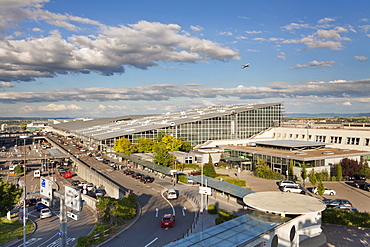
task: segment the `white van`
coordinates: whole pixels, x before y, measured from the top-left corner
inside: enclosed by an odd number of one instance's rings
[[[173,189],[168,189],[167,192],[167,199],[177,199],[177,195],[178,196],[176,191]]]
[[[41,173],[40,170],[35,170],[34,173],[34,177],[41,177]]]

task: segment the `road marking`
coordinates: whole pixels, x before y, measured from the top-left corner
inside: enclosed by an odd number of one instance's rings
[[[185,215],[186,207],[183,207],[182,209],[182,213],[185,218]]]
[[[56,236],[57,236],[57,233],[55,234],[47,240],[44,242],[44,243],[49,241]],[[43,246],[41,245],[43,244],[36,246],[38,247]]]
[[[158,238],[157,236],[155,239],[154,239],[146,245],[144,246],[147,247],[151,245],[151,244],[155,242]]]
[[[38,241],[42,240],[42,238],[33,238],[29,239],[27,242],[26,240],[26,245],[29,245],[37,242]],[[22,247],[23,245],[24,244],[20,245],[17,247]]]
[[[171,206],[172,210],[173,213],[172,213],[175,217],[175,210],[171,202],[164,196],[164,192],[168,190],[167,189],[163,189],[161,192],[161,194],[165,201],[166,200],[167,201],[170,206]]]
[[[158,217],[158,211],[159,211],[157,207],[156,209],[156,217]]]

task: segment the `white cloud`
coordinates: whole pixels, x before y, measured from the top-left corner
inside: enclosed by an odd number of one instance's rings
[[[0,48],[0,56],[6,60],[7,64],[0,64],[0,81],[28,81],[38,77],[53,77],[59,74],[96,72],[106,76],[125,72],[125,65],[143,69],[157,65],[157,61],[189,63],[202,62],[209,59],[222,60],[232,59],[236,61],[240,59],[238,52],[211,41],[181,34],[181,27],[175,24],[164,24],[153,22],[142,21],[127,26],[111,27],[106,27],[101,30],[100,34],[93,36],[72,35],[67,39],[62,38],[60,32],[56,30],[52,31],[49,36],[37,38],[30,38],[22,40],[16,40],[8,39]]]
[[[14,84],[13,83],[0,81],[0,88],[4,87],[5,88],[9,88],[14,87]]]
[[[263,32],[261,31],[245,31],[245,33],[250,34],[258,34]]]
[[[194,31],[199,32],[203,30],[203,27],[202,27],[198,25],[196,26],[190,26],[190,28]]]
[[[331,22],[336,20],[332,18],[326,18],[328,17],[318,20],[318,23],[321,24]]]
[[[351,102],[347,101],[348,102],[342,102],[341,105],[346,106],[351,106],[352,105]]]
[[[281,27],[286,30],[291,31],[295,29],[310,28],[311,28],[309,24],[305,24],[293,23],[289,23],[291,24]]]
[[[219,32],[220,35],[229,36],[233,35],[233,33],[228,31],[224,32]]]
[[[367,61],[367,57],[363,56],[354,56],[355,59],[362,62],[365,61]]]
[[[347,83],[347,81],[342,79],[338,80],[329,81],[328,83]]]
[[[320,62],[315,60],[313,61],[312,61],[308,64],[304,65],[298,64],[297,63],[296,68],[307,68],[316,66],[321,67],[332,67],[332,64],[336,63],[333,61],[328,61],[326,62],[322,61]]]

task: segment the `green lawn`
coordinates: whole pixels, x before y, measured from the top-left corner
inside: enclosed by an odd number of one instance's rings
[[[0,217],[0,245],[10,241],[14,239],[14,238],[23,239],[23,223],[19,222],[18,218],[15,218],[10,221],[8,221],[6,217],[2,217],[1,219]],[[32,232],[34,228],[34,224],[29,220],[28,220],[26,225],[27,229],[27,234],[31,233]]]

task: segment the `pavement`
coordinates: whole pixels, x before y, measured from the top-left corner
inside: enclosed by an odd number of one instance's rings
[[[327,224],[322,224],[323,234],[308,242],[303,241],[299,246],[306,247],[370,247],[370,229],[368,228]],[[218,169],[217,167],[216,172],[219,174],[226,174],[232,177],[237,177],[246,181],[246,187],[254,191],[277,191],[276,181],[259,178],[254,176],[251,171],[241,171],[239,174],[236,169]],[[243,214],[244,210],[242,206],[235,202],[228,202],[225,200],[214,200],[211,195],[209,198],[208,204],[216,204],[219,209],[223,209],[238,215]],[[206,209],[203,214],[199,216],[197,223],[191,233],[196,233],[208,228],[215,226],[215,219],[219,216],[208,214]],[[321,243],[325,242],[325,244]]]

